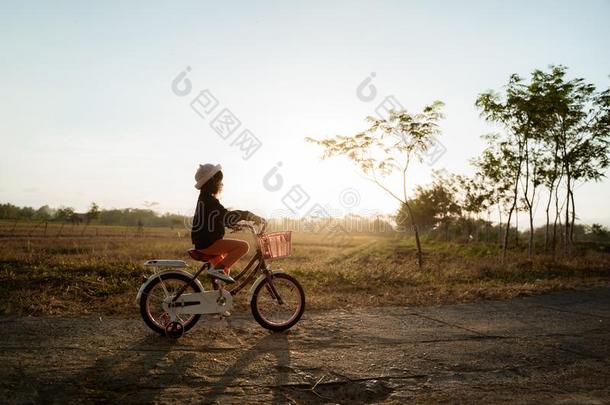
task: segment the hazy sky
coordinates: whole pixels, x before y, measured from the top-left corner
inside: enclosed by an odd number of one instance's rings
[[[0,102],[0,201],[23,205],[73,206],[82,211],[94,200],[103,207],[145,207],[147,202],[157,202],[153,209],[191,214],[197,196],[193,176],[199,162],[222,163],[225,174],[223,204],[268,215],[288,204],[301,216],[317,203],[337,213],[395,212],[397,204],[341,159],[319,161],[320,148],[304,142],[304,138],[354,133],[366,127],[364,121],[387,96],[394,96],[406,109],[415,111],[438,98],[446,103],[441,141],[448,151],[434,164],[412,168],[411,186],[429,181],[432,167],[470,174],[469,160],[484,147],[478,136],[492,130],[479,117],[473,104],[478,92],[502,87],[512,72],[524,74],[551,64],[567,64],[570,76],[583,77],[601,87],[610,86],[610,1],[437,2],[380,1],[376,2],[199,2],[2,2],[0,9],[0,80],[3,96]],[[578,188],[576,199],[578,213],[584,222],[599,221],[609,224],[610,181]],[[233,133],[217,133],[210,124],[226,107],[242,123]],[[261,141],[262,146],[245,161],[238,144],[246,128]],[[171,83],[188,65],[191,89],[186,96],[175,95]],[[357,97],[356,88],[372,73],[377,97],[367,102]],[[279,162],[283,183],[265,187],[262,178]],[[199,116],[190,105],[198,99]]]

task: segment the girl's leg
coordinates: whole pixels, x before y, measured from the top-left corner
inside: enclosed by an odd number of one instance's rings
[[[249,246],[247,242],[241,240],[229,239],[219,239],[210,246],[199,251],[209,255],[226,255],[219,264],[223,264],[228,275],[230,267],[249,251]]]

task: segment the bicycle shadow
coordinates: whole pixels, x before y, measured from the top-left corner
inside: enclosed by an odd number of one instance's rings
[[[288,337],[289,332],[280,332],[269,334],[257,342],[239,357],[224,373],[222,377],[215,382],[212,391],[207,394],[206,403],[222,402],[221,398],[236,379],[244,375],[249,376],[259,371],[250,372],[251,374],[243,373],[249,366],[255,363],[260,356],[267,354],[272,354],[275,358],[275,369],[278,371],[268,370],[270,374],[275,373],[274,386],[277,387],[287,384],[289,380],[288,376],[291,369],[290,364],[291,360],[290,353],[290,347]],[[285,403],[290,400],[283,395],[279,389],[271,388],[273,397],[272,404]]]
[[[148,335],[128,346],[115,350],[114,354],[97,358],[93,364],[76,373],[54,381],[38,390],[36,403],[64,403],[76,400],[80,402],[88,400],[101,401],[154,402],[158,391],[152,389],[140,389],[150,384],[152,380],[169,385],[178,383],[185,372],[193,365],[193,356],[187,353],[183,354],[162,367],[163,371],[160,377],[151,373],[161,364],[176,345],[175,342],[158,335]]]
[[[288,332],[282,333],[270,333],[262,337],[257,337],[255,343],[239,355],[238,359],[215,380],[209,379],[203,383],[195,378],[184,378],[192,371],[198,369],[197,358],[193,352],[203,352],[216,351],[220,349],[197,344],[197,339],[188,343],[181,340],[175,341],[156,334],[148,334],[127,345],[109,348],[107,353],[101,353],[88,351],[87,358],[67,358],[67,367],[80,367],[75,373],[52,376],[36,375],[24,376],[32,382],[35,394],[28,397],[36,403],[111,402],[125,402],[150,403],[158,401],[164,387],[181,387],[205,391],[204,402],[221,402],[233,393],[227,392],[227,388],[239,386],[239,379],[255,376],[255,383],[260,383],[265,390],[268,386],[272,394],[272,403],[285,403],[289,400],[283,395],[280,386],[288,383],[291,366]],[[261,356],[271,354],[275,359],[273,366],[261,372],[256,362],[261,362]],[[261,376],[270,376],[274,382],[261,382]],[[85,365],[93,355],[95,359],[83,368],[79,365]],[[221,348],[223,352],[231,349]]]

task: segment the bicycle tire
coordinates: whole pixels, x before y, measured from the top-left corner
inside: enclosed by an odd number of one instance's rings
[[[280,296],[285,300],[297,298],[299,304],[295,310],[285,322],[275,322],[268,319],[266,315],[260,312],[261,301],[266,294],[261,294],[263,288],[267,288],[269,281],[265,278],[254,290],[250,304],[252,313],[256,321],[263,327],[276,332],[288,330],[298,322],[303,314],[305,309],[305,294],[303,289],[299,282],[293,277],[284,273],[273,274],[274,287],[278,288],[285,282],[292,285],[294,289],[293,293],[298,294],[295,296],[286,296],[286,291],[281,291]],[[277,283],[274,281],[281,281]],[[271,296],[270,292],[268,295]]]
[[[140,308],[140,313],[144,321],[149,328],[155,332],[165,335],[165,327],[158,322],[156,322],[151,313],[150,310],[149,300],[151,291],[157,287],[161,281],[165,282],[178,281],[181,286],[189,282],[191,278],[185,274],[179,273],[166,273],[161,276],[156,277],[150,284],[148,284],[142,293],[139,304]],[[193,314],[184,322],[182,322],[184,332],[186,332],[192,328],[202,316],[199,314]],[[195,293],[202,292],[202,290],[199,285],[193,282],[190,287]],[[168,315],[170,315],[166,312],[164,313]]]

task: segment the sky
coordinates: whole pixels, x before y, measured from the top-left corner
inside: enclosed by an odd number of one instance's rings
[[[0,201],[23,206],[70,206],[84,212],[93,200],[103,208],[145,208],[191,215],[197,198],[194,175],[199,163],[221,164],[225,175],[221,202],[227,207],[250,210],[262,216],[302,216],[322,208],[332,214],[392,214],[398,203],[364,177],[345,159],[320,160],[321,148],[303,141],[305,137],[323,138],[340,134],[353,134],[366,128],[365,116],[375,115],[379,104],[393,100],[414,113],[436,99],[445,102],[439,142],[446,151],[438,160],[411,166],[407,189],[429,182],[433,168],[464,174],[473,173],[469,161],[485,147],[479,136],[497,130],[483,122],[473,104],[478,94],[489,89],[500,90],[513,72],[526,76],[533,70],[559,63],[568,66],[570,77],[581,77],[601,88],[610,87],[610,1],[469,1],[382,1],[114,2],[3,2],[0,6],[0,168]],[[600,222],[610,226],[610,181],[580,186],[576,194],[577,213],[584,223]],[[536,215],[542,218],[544,201],[540,200]],[[228,117],[240,126],[221,124]],[[387,185],[392,188],[399,184],[388,178]]]

